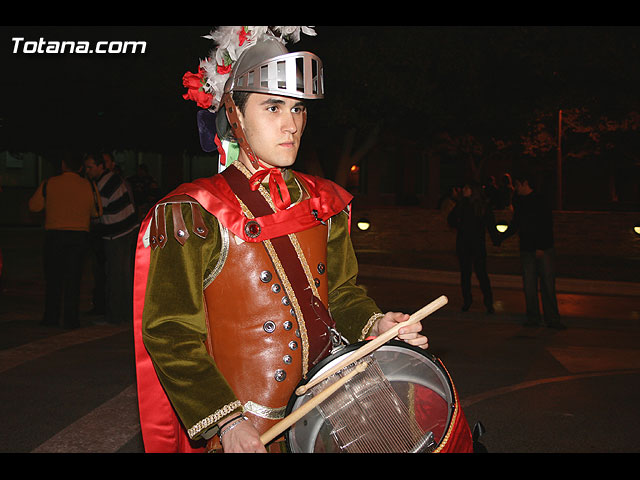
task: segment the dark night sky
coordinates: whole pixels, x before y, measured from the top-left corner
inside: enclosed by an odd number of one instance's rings
[[[2,69],[9,74],[2,75],[3,112],[3,130],[9,131],[10,139],[19,147],[79,144],[86,148],[150,147],[171,148],[180,141],[185,142],[185,134],[193,131],[185,126],[185,117],[194,112],[195,105],[183,100],[182,75],[188,70],[196,69],[199,57],[207,54],[210,44],[199,36],[208,33],[208,27],[10,27],[4,30]],[[145,54],[116,55],[42,54],[13,54],[11,38],[20,36],[28,40],[85,40],[93,42],[100,40],[140,40],[148,42]]]
[[[637,99],[632,100],[639,81],[638,28],[570,27],[537,28],[481,27],[315,27],[319,37],[306,39],[291,49],[309,49],[320,55],[324,62],[328,97],[320,112],[335,124],[365,121],[378,116],[397,126],[408,118],[421,129],[421,121],[442,128],[480,129],[501,120],[506,128],[518,123],[515,116],[540,108],[589,102],[596,108],[636,107]],[[196,104],[183,100],[182,74],[197,70],[198,60],[209,53],[213,43],[200,37],[208,33],[211,26],[161,27],[29,27],[2,27],[1,146],[19,150],[36,150],[69,145],[80,149],[103,148],[130,148],[179,151],[199,148],[195,122]],[[23,37],[27,40],[146,40],[147,53],[126,55],[14,54],[12,37]]]

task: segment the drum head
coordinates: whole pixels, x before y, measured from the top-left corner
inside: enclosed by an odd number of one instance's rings
[[[437,359],[423,350],[398,341],[390,341],[365,358],[373,361],[375,373],[368,379],[356,377],[319,407],[312,410],[288,430],[285,435],[289,451],[297,453],[322,453],[359,452],[370,453],[431,451],[438,446],[450,424],[455,402],[451,379]],[[299,385],[305,384],[345,359],[366,342],[360,342],[349,346],[319,363]],[[299,397],[294,393],[287,407],[287,415],[299,408],[311,397],[309,393]],[[394,429],[413,431],[411,445],[396,441]],[[394,417],[400,418],[389,423],[389,419]],[[326,406],[333,401],[334,405]]]

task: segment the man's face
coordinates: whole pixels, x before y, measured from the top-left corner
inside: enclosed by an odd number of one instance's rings
[[[246,104],[244,114],[238,111],[239,118],[247,140],[253,151],[263,163],[276,167],[289,167],[295,162],[301,139],[306,123],[306,110],[302,100],[273,95],[255,93],[248,96]]]
[[[112,158],[111,155],[107,154],[103,154],[104,166],[105,164],[106,169],[110,170],[110,171],[114,169],[115,163]]]
[[[85,170],[88,177],[93,180],[97,180],[104,171],[104,164],[97,165],[92,157],[85,160]]]

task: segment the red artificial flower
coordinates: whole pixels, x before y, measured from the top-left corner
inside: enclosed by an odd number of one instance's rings
[[[232,64],[230,64],[225,66],[223,65],[217,65],[217,72],[222,75],[229,74],[232,68]]]
[[[239,46],[242,46],[245,41],[246,41],[248,36],[248,32],[245,29],[245,27],[241,27],[239,34]]]
[[[186,100],[192,100],[196,102],[198,106],[205,109],[210,107],[212,103],[213,95],[210,93],[203,92],[204,78],[204,72],[200,66],[197,74],[186,72],[183,77],[183,86],[188,89],[187,93],[182,96]]]

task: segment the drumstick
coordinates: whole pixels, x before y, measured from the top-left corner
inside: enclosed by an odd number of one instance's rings
[[[366,343],[352,354],[320,376],[297,388],[294,392],[299,396],[304,394],[310,388],[314,386],[343,368],[370,353],[398,335],[398,331],[403,327],[419,322],[427,316],[448,303],[448,298],[443,295],[411,315],[407,321],[398,324],[374,339]]]
[[[357,374],[363,372],[368,365],[367,362],[362,362],[356,366],[354,370],[323,390],[290,414],[261,435],[260,439],[264,446],[278,436],[288,428],[294,424],[334,393]]]

